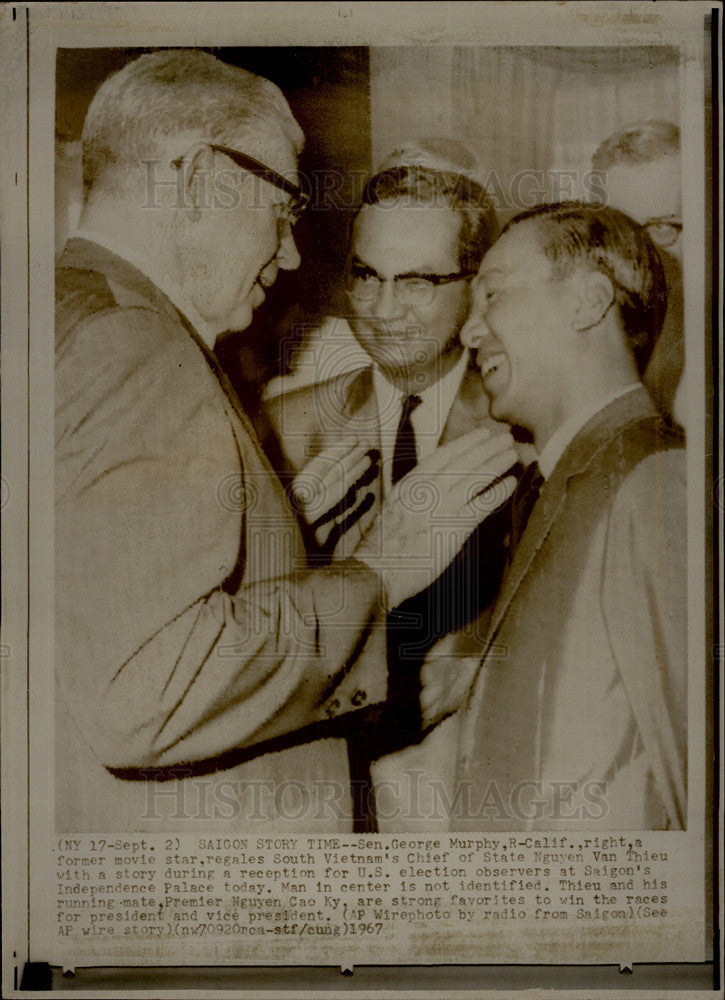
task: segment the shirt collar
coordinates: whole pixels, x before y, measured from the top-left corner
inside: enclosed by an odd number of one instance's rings
[[[181,286],[161,273],[157,265],[122,239],[115,239],[105,234],[81,227],[73,235],[79,238],[94,242],[127,261],[144,274],[171,302],[174,306],[192,325],[209,349],[213,351],[216,334],[197,311]]]
[[[622,388],[603,397],[599,397],[593,402],[582,408],[557,429],[549,439],[539,455],[538,464],[544,479],[549,479],[555,467],[569,445],[589,420],[598,412],[620,397],[636,389],[641,388],[641,382],[634,382]]]
[[[470,351],[464,350],[455,365],[440,379],[414,394],[420,396],[421,402],[415,413],[425,409],[435,399],[436,409],[442,420],[441,433],[454,400],[460,390],[462,381],[470,360]],[[408,394],[401,390],[388,380],[377,364],[373,364],[373,381],[380,409],[383,410],[383,403],[397,401],[399,405]]]

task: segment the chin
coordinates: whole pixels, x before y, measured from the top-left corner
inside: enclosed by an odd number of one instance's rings
[[[493,397],[489,396],[489,413],[495,420],[515,424],[519,422],[511,412],[511,408],[506,406],[505,400],[500,397]]]
[[[241,332],[245,330],[251,325],[254,314],[254,309],[250,304],[246,304],[237,309],[230,321],[230,325],[227,328],[228,331]]]

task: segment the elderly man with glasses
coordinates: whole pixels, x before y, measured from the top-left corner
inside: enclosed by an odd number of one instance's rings
[[[300,264],[291,226],[304,201],[298,186],[297,157],[304,139],[280,91],[268,81],[197,51],[171,50],[144,54],[104,82],[91,103],[83,130],[84,205],[79,228],[58,260],[56,332],[56,821],[58,830],[250,829],[253,824],[314,831],[350,829],[352,807],[346,747],[339,737],[356,711],[385,697],[387,678],[383,641],[386,610],[428,585],[483,516],[483,507],[469,502],[481,475],[462,472],[483,467],[493,478],[504,475],[515,459],[508,434],[480,434],[466,441],[466,455],[436,454],[432,471],[457,468],[444,498],[455,530],[439,529],[442,545],[430,552],[429,518],[392,498],[380,520],[391,565],[383,566],[371,545],[334,569],[309,568],[296,515],[212,349],[219,333],[246,328],[280,270]],[[359,455],[339,454],[334,476],[340,489]]]

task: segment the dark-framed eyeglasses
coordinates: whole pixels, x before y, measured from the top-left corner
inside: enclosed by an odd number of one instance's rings
[[[346,276],[346,288],[352,301],[369,304],[377,300],[380,296],[383,284],[388,281],[392,281],[396,299],[401,305],[413,307],[431,304],[438,288],[456,282],[470,280],[478,272],[465,270],[446,274],[432,274],[411,272],[394,276],[391,280],[383,278],[369,267],[354,262],[349,266]]]
[[[643,225],[643,227],[655,244],[665,248],[674,245],[683,229],[683,223],[678,217],[672,216],[667,217],[654,217],[647,220]]]
[[[309,203],[309,196],[297,186],[271,168],[253,158],[230,147],[211,143],[202,143],[213,151],[221,153],[229,158],[238,166],[248,172],[266,181],[292,197],[291,203],[278,203],[276,207],[283,218],[292,223],[296,222]],[[171,161],[171,165],[178,170],[188,156],[188,152]]]

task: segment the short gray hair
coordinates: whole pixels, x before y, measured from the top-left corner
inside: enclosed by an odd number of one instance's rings
[[[284,135],[298,155],[305,139],[281,91],[270,81],[243,69],[225,63],[204,51],[189,49],[159,50],[140,56],[104,81],[91,102],[83,128],[83,179],[85,198],[101,179],[112,189],[115,185],[108,179],[115,171],[154,157],[158,151],[157,141],[182,132],[197,132],[201,138],[222,144],[241,143],[248,138],[253,149],[272,133]]]

